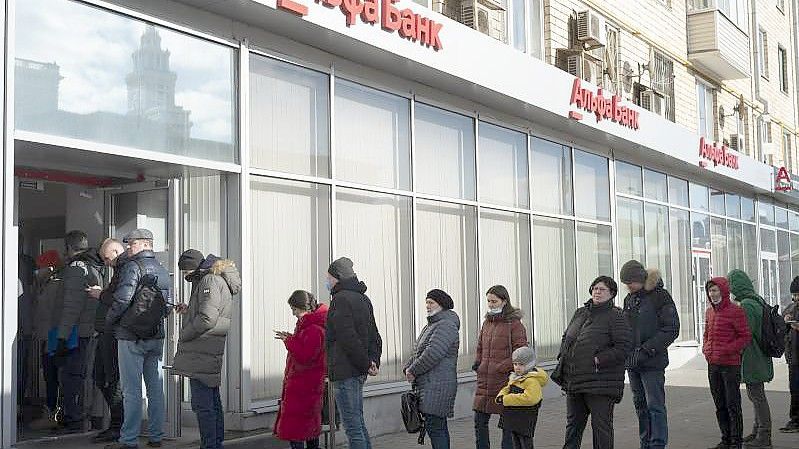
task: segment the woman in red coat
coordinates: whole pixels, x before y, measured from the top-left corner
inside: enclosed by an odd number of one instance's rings
[[[306,291],[298,290],[293,293],[288,301],[294,315],[298,320],[293,334],[286,332],[277,332],[276,338],[283,341],[288,352],[284,377],[283,390],[274,433],[279,439],[289,441],[292,449],[319,449],[324,388],[324,378],[326,370],[324,345],[325,329],[328,307],[323,304],[318,304],[312,294]]]
[[[703,345],[703,352],[708,363],[708,372],[709,384],[716,408],[717,421],[722,435],[722,442],[716,447],[741,448],[743,428],[740,391],[741,373],[741,354],[752,338],[743,308],[731,302],[728,280],[722,277],[716,277],[708,281],[705,290],[711,306],[707,308]]]

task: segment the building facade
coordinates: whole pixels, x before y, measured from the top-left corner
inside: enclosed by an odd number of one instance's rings
[[[799,273],[799,168],[797,157],[797,2],[764,0],[624,1],[514,0],[432,1],[253,0],[238,2],[199,0],[6,0],[5,7],[3,243],[2,446],[35,437],[16,424],[17,395],[35,399],[40,390],[35,359],[21,342],[29,341],[30,306],[16,289],[24,275],[23,258],[58,246],[66,230],[83,229],[94,242],[143,226],[154,230],[157,256],[176,275],[179,252],[189,247],[235,259],[245,277],[226,354],[223,389],[229,427],[240,429],[270,428],[281,392],[285,350],[271,332],[294,327],[286,300],[294,289],[307,289],[326,301],[323,275],[332,258],[348,255],[368,288],[384,344],[381,374],[367,383],[367,422],[376,433],[399,429],[398,394],[408,388],[401,371],[425,322],[424,293],[434,287],[449,291],[462,322],[457,415],[470,414],[475,375],[470,371],[485,306],[484,292],[495,283],[507,286],[543,362],[553,362],[569,316],[588,298],[587,285],[599,274],[613,275],[631,257],[660,270],[679,307],[682,330],[676,345],[695,349],[701,343],[705,305],[704,281],[738,267],[747,271],[770,303],[787,303],[790,280]],[[190,416],[181,379],[166,376],[170,432],[176,435]],[[170,317],[165,364],[171,363],[179,322]],[[179,298],[188,299],[189,288],[175,275]]]

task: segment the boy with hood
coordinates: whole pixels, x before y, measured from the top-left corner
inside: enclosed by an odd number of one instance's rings
[[[533,439],[542,397],[542,387],[547,383],[548,379],[546,372],[536,367],[536,354],[533,348],[526,346],[517,349],[512,353],[513,369],[509,376],[508,384],[502,388],[496,398],[496,402],[503,405],[502,418],[501,422],[503,429],[511,432],[514,449],[533,449]]]
[[[763,385],[773,379],[773,360],[760,349],[761,330],[765,301],[755,293],[751,279],[742,270],[732,270],[728,276],[731,292],[744,310],[752,337],[751,341],[744,350],[742,361],[742,382],[746,384],[747,395],[754,406],[754,421],[753,432],[743,439],[746,448],[771,448],[771,413]]]
[[[703,352],[708,364],[708,376],[711,392],[716,408],[716,416],[722,436],[721,442],[711,449],[741,448],[743,428],[740,391],[741,369],[741,354],[751,340],[751,335],[744,311],[741,307],[731,302],[728,281],[722,277],[714,277],[706,283],[705,289],[710,305],[706,312],[703,346]]]

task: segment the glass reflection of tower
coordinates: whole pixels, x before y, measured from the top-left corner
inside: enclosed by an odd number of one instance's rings
[[[177,74],[169,69],[170,50],[161,49],[161,37],[153,26],[148,26],[141,37],[139,48],[132,53],[133,69],[126,78],[128,97],[128,114],[144,118],[166,127],[168,142],[177,150],[183,148],[188,140],[191,124],[189,120],[190,112],[175,104],[175,90]]]

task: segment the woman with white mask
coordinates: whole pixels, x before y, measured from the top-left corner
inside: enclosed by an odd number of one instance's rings
[[[490,449],[488,425],[491,415],[502,413],[502,405],[496,403],[495,398],[507,381],[509,373],[513,370],[512,354],[514,350],[528,345],[526,329],[521,321],[522,311],[512,306],[507,289],[500,284],[487,289],[486,298],[488,311],[480,331],[473,370],[477,372],[477,383],[473,407],[475,414],[475,427],[476,449]],[[511,432],[503,430],[502,449],[513,449]]]

